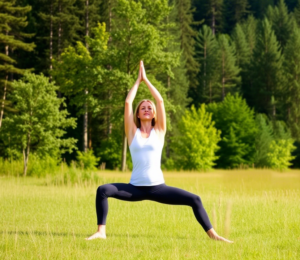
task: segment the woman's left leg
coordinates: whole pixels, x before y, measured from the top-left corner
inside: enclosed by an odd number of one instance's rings
[[[212,226],[208,216],[204,208],[200,197],[195,194],[186,191],[178,188],[168,186],[164,184],[159,186],[159,188],[149,194],[150,198],[147,199],[166,204],[177,205],[182,205],[191,206],[193,210],[195,216],[197,220],[201,225],[206,232],[212,228]]]
[[[197,220],[201,225],[211,239],[222,241],[229,243],[233,243],[233,242],[221,236],[219,236],[213,228],[206,212],[201,201],[200,197],[194,194],[178,188],[172,187],[162,184],[157,188],[148,194],[148,200],[151,200],[166,204],[177,205],[182,205],[191,206],[193,210],[195,216]]]

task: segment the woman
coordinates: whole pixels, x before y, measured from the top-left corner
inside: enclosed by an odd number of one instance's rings
[[[194,212],[196,218],[210,238],[227,242],[232,244],[232,242],[218,235],[212,227],[206,212],[199,196],[177,188],[168,186],[165,184],[160,165],[161,161],[161,155],[164,143],[164,138],[166,131],[166,118],[163,100],[160,94],[147,78],[142,60],[141,60],[138,78],[134,85],[128,94],[125,103],[125,112],[124,116],[125,126],[125,132],[127,137],[133,163],[133,169],[131,179],[129,184],[119,183],[115,183],[99,186],[96,198],[96,207],[98,223],[98,230],[95,234],[85,239],[90,240],[97,238],[106,239],[106,218],[108,211],[108,205],[107,198],[111,197],[122,200],[129,201],[151,200],[166,204],[191,206]],[[143,80],[148,87],[157,104],[157,109],[151,100],[142,100],[138,105],[134,114],[132,108],[132,104],[137,92],[139,85]]]

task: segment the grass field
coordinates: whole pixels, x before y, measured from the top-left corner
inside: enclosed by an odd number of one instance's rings
[[[97,186],[109,182],[129,182],[130,173],[108,172],[98,172],[101,177],[99,183],[86,182],[73,185],[55,185],[50,178],[44,179],[16,177],[0,177],[0,212],[1,220],[0,259],[148,259],[287,259],[300,259],[300,171],[290,171],[283,173],[267,170],[237,170],[233,171],[216,171],[209,173],[182,172],[178,173],[164,173],[167,184],[185,189],[199,195],[217,232],[235,242],[233,245],[210,240],[194,218],[191,208],[183,206],[172,206],[146,201],[133,203],[109,199],[109,210],[106,240],[85,241],[84,238],[96,231],[95,194]]]

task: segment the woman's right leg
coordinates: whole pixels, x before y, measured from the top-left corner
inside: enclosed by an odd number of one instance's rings
[[[131,184],[119,183],[113,183],[111,184],[106,184],[98,187],[97,191],[96,200],[96,209],[97,215],[98,229],[96,233],[85,239],[87,240],[91,240],[96,238],[100,238],[105,239],[106,237],[106,220],[108,212],[108,198],[111,197],[122,200],[129,201],[140,201],[145,199],[145,193]]]

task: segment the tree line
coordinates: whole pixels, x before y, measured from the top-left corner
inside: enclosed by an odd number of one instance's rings
[[[121,0],[53,0],[49,1],[15,0],[0,0],[1,25],[0,30],[0,88],[1,99],[0,128],[0,157],[13,159],[23,156],[25,173],[30,152],[41,156],[50,155],[59,159],[74,160],[78,149],[84,152],[91,151],[108,168],[118,168],[124,170],[132,167],[123,128],[123,110],[125,98],[136,77],[139,59],[143,59],[150,79],[164,97],[168,120],[168,127],[161,166],[168,169],[208,169],[214,166],[221,168],[235,168],[240,166],[285,168],[291,165],[298,166],[300,132],[298,125],[300,114],[299,108],[300,20],[300,1],[268,0],[261,1],[233,0],[141,0],[137,1]],[[139,90],[136,99],[152,98],[143,84]]]

